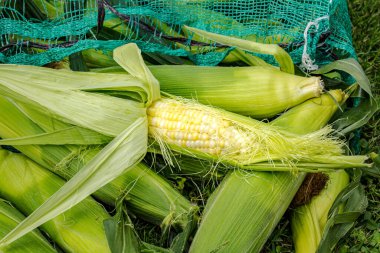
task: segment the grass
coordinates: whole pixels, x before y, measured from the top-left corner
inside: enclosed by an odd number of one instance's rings
[[[360,62],[371,82],[373,86],[374,95],[378,98],[380,97],[380,1],[376,0],[355,0],[349,2],[349,7],[351,19],[353,26],[353,41]],[[368,203],[367,211],[359,218],[357,224],[341,242],[337,250],[338,253],[353,252],[380,252],[380,179],[367,176],[363,176],[362,183],[365,187]],[[362,130],[361,146],[363,151],[372,151],[380,154],[380,113],[378,112]]]

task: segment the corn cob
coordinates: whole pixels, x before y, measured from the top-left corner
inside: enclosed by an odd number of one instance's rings
[[[52,253],[57,252],[42,235],[37,229],[24,237],[18,241],[0,249],[1,252],[6,253]],[[0,199],[0,237],[4,236],[9,232],[19,223],[26,217],[19,212],[19,211],[4,200]]]
[[[296,175],[288,173],[277,173],[273,174],[260,172],[254,173],[249,173],[241,171],[235,171],[226,176],[208,201],[203,214],[201,223],[190,248],[191,253],[216,251],[221,252],[259,252],[285,212],[302,182],[306,173]],[[280,126],[296,133],[317,130],[321,127],[322,123],[326,124],[331,116],[337,110],[338,105],[332,97],[337,101],[341,101],[343,97],[341,91],[331,91],[331,95],[325,94],[320,97],[309,100],[285,113],[271,123]],[[322,120],[312,120],[318,117]]]
[[[61,187],[65,183],[63,179],[44,169],[26,157],[20,154],[16,154],[5,150],[0,150],[0,195],[15,204],[19,210],[26,214],[30,214]],[[97,203],[89,197],[76,206],[41,226],[42,229],[63,249],[70,252],[110,252],[108,246],[102,223],[104,219],[109,218],[107,212]]]

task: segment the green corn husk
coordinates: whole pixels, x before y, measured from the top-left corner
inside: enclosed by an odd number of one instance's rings
[[[332,90],[318,98],[312,99],[305,102],[301,105],[291,109],[282,115],[271,122],[270,124],[295,133],[300,134],[305,134],[310,133],[311,129],[303,124],[296,124],[293,122],[307,122],[308,126],[309,124],[315,129],[322,129],[331,118],[338,108],[339,104],[347,99],[347,95],[346,95],[340,90]],[[309,112],[307,113],[302,113],[302,110]],[[319,115],[318,117],[310,115]]]
[[[349,183],[349,175],[343,170],[341,171],[331,172],[327,174],[329,178],[326,188],[321,191],[319,195],[312,198],[310,203],[298,207],[292,212],[291,221],[291,226],[295,248],[295,252],[300,253],[313,253],[317,252],[328,218],[329,211],[338,195]]]
[[[177,191],[167,182],[142,163],[140,163],[92,195],[108,205],[114,205],[117,198],[122,194],[126,194],[126,197],[128,209],[140,217],[155,224],[161,225],[164,230],[168,230],[171,225],[180,230],[185,228],[189,221],[188,217],[191,213],[196,212],[197,207],[192,204]],[[49,169],[64,178],[69,179],[73,176],[99,152],[101,148],[91,147],[78,147],[70,145],[63,146],[47,145],[21,145],[16,148],[36,162]],[[3,110],[0,110],[0,116],[3,120],[0,123],[0,137],[5,138],[14,138],[39,134],[56,129],[64,128],[66,124],[52,119],[45,115],[29,110],[29,114],[33,114],[34,120],[44,127],[43,129],[31,120],[12,103],[6,99],[0,96],[0,105]]]
[[[213,105],[233,112],[258,118],[270,117],[314,97],[319,97],[323,88],[320,78],[316,77],[302,77],[285,73],[272,67],[255,66],[251,67],[215,67],[193,66],[177,65],[179,66],[150,66],[149,68],[155,77],[159,80],[162,91],[175,95],[198,100],[200,103]]]
[[[0,195],[14,203],[17,208],[26,214],[30,214],[61,187],[65,184],[65,181],[57,176],[38,165],[21,154],[17,154],[4,150],[0,150]],[[41,229],[45,231],[61,248],[69,252],[110,252],[104,230],[102,220],[109,218],[108,213],[97,203],[92,198],[87,198],[71,209],[42,225]]]
[[[177,159],[174,167],[164,168],[166,173],[170,170],[169,176],[175,176],[179,175],[184,176],[189,176],[194,179],[214,179],[218,180],[224,177],[229,169],[233,169],[226,166],[221,165],[217,165],[211,161],[200,160],[185,156],[181,156],[181,157]]]
[[[207,203],[199,228],[191,245],[190,252],[194,253],[201,252],[259,252],[269,237],[291,202],[306,174],[301,172],[297,175],[282,172],[278,173],[250,173],[239,171],[234,171],[225,177],[221,184],[211,196]],[[343,96],[341,90],[331,91],[332,96],[325,94],[319,98],[315,98],[293,108],[283,114],[271,123],[285,128],[296,133],[307,131],[311,132],[317,130],[327,123],[330,118],[339,107],[335,101],[343,101]],[[312,120],[317,117],[321,120]]]
[[[161,90],[170,94],[196,100],[203,104],[209,104],[226,110],[256,118],[263,118],[273,116],[297,105],[311,98],[318,97],[322,94],[323,84],[319,77],[302,77],[285,73],[272,67],[266,66],[236,67],[213,67],[182,65],[153,65],[148,68],[159,81]],[[92,71],[101,72],[123,73],[123,69],[116,67],[111,68],[100,69]]]
[[[57,252],[42,235],[38,230],[35,230],[30,233],[18,241],[11,244],[5,247],[0,249],[1,252],[6,253],[52,253]],[[0,200],[0,237],[4,236],[9,232],[19,223],[26,217],[6,201],[1,199]]]

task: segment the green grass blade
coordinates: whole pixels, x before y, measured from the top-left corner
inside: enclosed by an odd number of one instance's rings
[[[317,70],[312,73],[315,74],[322,74],[330,72],[333,70],[338,70],[343,71],[349,74],[355,78],[360,87],[364,90],[372,97],[371,87],[370,82],[364,71],[358,62],[353,58],[346,58],[348,59],[338,60],[333,62],[329,64],[324,66]]]
[[[372,176],[380,178],[380,154],[377,154],[373,152],[371,154],[370,152],[370,157],[373,162],[373,165],[371,169],[366,170],[366,174],[367,173]]]
[[[317,253],[321,253],[330,251],[335,247],[339,240],[347,234],[347,233],[354,225],[358,216],[362,214],[366,209],[368,204],[368,200],[365,194],[364,187],[360,184],[361,172],[357,170],[352,181],[336,198],[332,206],[329,211],[329,218],[326,223],[320,242],[318,246]]]

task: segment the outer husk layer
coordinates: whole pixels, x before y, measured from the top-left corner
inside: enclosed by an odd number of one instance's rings
[[[229,111],[257,118],[271,117],[312,98],[321,96],[323,86],[319,77],[302,77],[285,73],[275,68],[267,66],[235,67],[211,67],[184,65],[150,65],[149,69],[160,83],[161,90],[170,94],[196,100],[201,103],[219,107]],[[110,67],[112,68],[94,69],[93,71],[97,72],[126,74],[124,70],[118,67]]]
[[[6,253],[52,253],[57,252],[42,235],[37,229],[20,239],[20,240],[0,249],[1,252]],[[9,232],[19,223],[26,217],[7,202],[3,200],[0,200],[0,237],[4,236]]]
[[[255,118],[263,118],[273,116],[306,100],[311,98],[320,96],[322,89],[321,80],[317,77],[309,77],[309,78],[292,75],[282,72],[272,67],[262,67],[258,66],[250,67],[208,67],[179,65],[177,66],[152,66],[148,67],[160,82],[161,90],[174,95],[195,99],[204,104],[208,104],[241,114],[251,116]]]
[[[0,196],[12,201],[24,214],[30,214],[61,187],[64,185],[65,181],[52,173],[46,170],[21,154],[17,154],[4,150],[0,150]],[[109,217],[106,211],[97,203],[91,198],[87,198],[79,204],[48,222],[41,226],[58,245],[65,250],[71,252],[109,252],[108,245],[104,231],[102,221]]]

